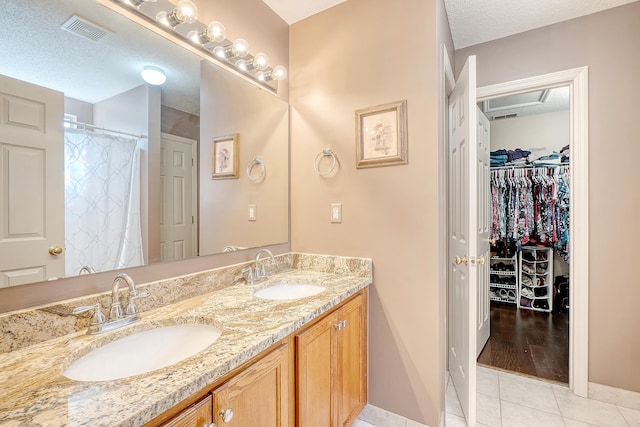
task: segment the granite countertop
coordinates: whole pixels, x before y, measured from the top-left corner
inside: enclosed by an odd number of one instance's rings
[[[216,381],[231,370],[252,358],[370,284],[372,275],[356,276],[299,269],[273,275],[250,288],[244,282],[142,313],[140,321],[112,332],[90,336],[80,332],[53,339],[0,355],[0,426],[140,426]],[[183,323],[198,323],[213,324],[222,330],[221,336],[215,343],[196,355],[176,364],[148,373],[118,380],[101,382],[76,382],[61,375],[64,368],[91,350],[123,336],[160,326]],[[310,283],[325,286],[327,290],[315,296],[291,301],[274,301],[255,298],[253,291],[278,283]]]

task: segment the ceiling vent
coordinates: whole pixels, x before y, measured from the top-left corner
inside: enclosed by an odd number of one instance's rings
[[[108,37],[111,33],[111,32],[77,15],[74,15],[60,27],[64,30],[89,40],[96,42],[98,42]]]
[[[514,118],[518,116],[518,113],[513,113],[511,114],[500,115],[494,116],[493,115],[492,120],[498,120]]]

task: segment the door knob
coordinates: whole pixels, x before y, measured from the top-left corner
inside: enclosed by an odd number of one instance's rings
[[[455,263],[458,265],[463,264],[468,265],[468,260],[467,256],[465,256],[462,258],[458,256],[456,256],[455,259]]]
[[[221,409],[219,412],[220,417],[221,417],[223,422],[228,423],[231,421],[234,415],[234,411],[230,408],[226,408],[228,409]]]
[[[485,263],[485,258],[482,256],[481,256],[477,258],[477,264],[480,265],[484,265]]]
[[[54,245],[50,247],[48,251],[51,255],[56,256],[62,254],[63,250],[60,246]]]

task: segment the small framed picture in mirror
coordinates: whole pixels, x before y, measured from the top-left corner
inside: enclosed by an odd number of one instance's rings
[[[239,176],[239,134],[234,134],[220,137],[213,138],[212,171],[212,179],[237,179]]]
[[[403,100],[358,110],[356,112],[356,168],[364,168],[408,164],[407,147],[407,117],[406,113],[407,101]]]

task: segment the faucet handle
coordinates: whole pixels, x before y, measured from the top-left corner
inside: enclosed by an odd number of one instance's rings
[[[147,290],[142,290],[130,295],[125,310],[125,315],[128,316],[133,315],[138,313],[138,310],[134,302],[135,299],[149,296],[149,291]]]
[[[86,312],[91,310],[95,310],[92,316],[91,315],[90,325],[98,325],[102,324],[106,322],[106,317],[102,311],[102,308],[99,302],[96,302],[96,304],[91,306],[82,306],[74,308],[72,311],[73,314],[78,314]]]
[[[254,279],[255,279],[254,270],[250,265],[249,267],[243,268],[241,271],[244,276],[246,273],[246,280],[249,285],[253,285]]]

